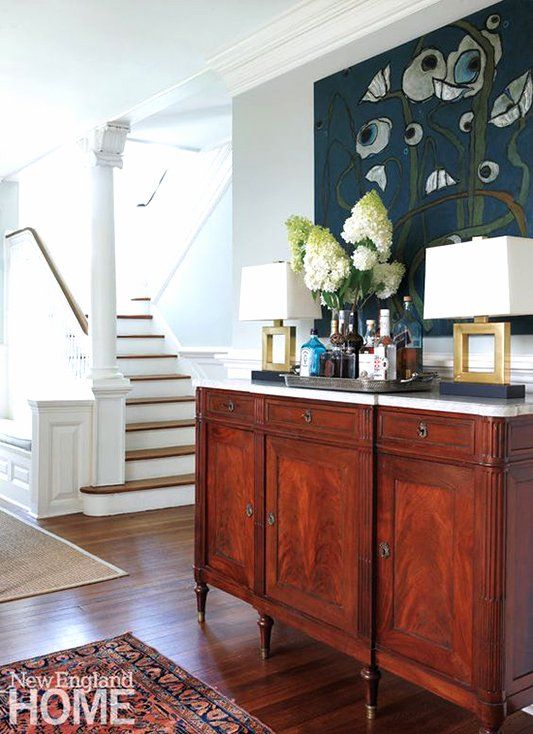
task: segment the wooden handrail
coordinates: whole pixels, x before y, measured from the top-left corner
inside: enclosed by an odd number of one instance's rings
[[[5,238],[9,239],[27,232],[32,235],[69,305],[83,332],[87,335],[89,330],[87,318],[59,271],[50,253],[37,231],[31,227],[25,227],[21,229],[6,233]]]

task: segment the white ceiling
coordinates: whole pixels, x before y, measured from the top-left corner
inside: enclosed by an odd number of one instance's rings
[[[119,117],[145,100],[200,72],[205,67],[205,59],[218,49],[247,36],[281,12],[296,4],[292,0],[0,0],[0,98],[3,104],[0,119],[0,176],[6,176],[69,139],[82,135],[95,126]]]

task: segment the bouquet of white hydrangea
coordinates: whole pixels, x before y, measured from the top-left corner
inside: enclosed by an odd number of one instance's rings
[[[392,238],[392,223],[378,193],[372,190],[354,205],[349,218],[345,221],[342,236],[350,251],[346,251],[327,228],[312,224],[311,220],[298,216],[291,216],[286,223],[292,256],[291,267],[296,272],[303,272],[305,284],[321,302],[332,310],[343,308],[346,302],[353,303],[354,309],[360,308],[374,294],[381,299],[386,299],[397,292],[405,271],[405,266],[399,262],[388,262],[391,254]]]

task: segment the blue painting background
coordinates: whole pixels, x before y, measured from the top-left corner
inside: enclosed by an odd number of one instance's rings
[[[522,77],[530,84],[533,63],[533,3],[530,0],[505,0],[468,17],[315,83],[315,221],[330,228],[341,243],[340,230],[353,205],[366,191],[377,189],[389,211],[394,224],[393,258],[405,263],[407,270],[400,292],[389,303],[395,313],[401,308],[401,296],[410,292],[421,315],[423,309],[424,247],[471,239],[474,235],[496,236],[504,233],[533,237],[533,192],[530,184],[530,168],[533,161],[530,100],[527,104],[528,85],[518,104],[517,83],[506,94],[510,106],[517,101],[518,120],[499,126],[490,121],[501,108],[502,95],[512,82]],[[478,92],[447,102],[434,93],[426,101],[412,101],[402,90],[404,71],[425,57],[426,49],[441,51],[446,62],[468,35],[467,53],[460,62],[479,63],[479,55],[484,53],[487,59],[484,74],[478,75]],[[361,141],[368,142],[370,120],[378,121],[376,129],[391,135],[385,148],[363,158],[357,149],[364,150]],[[425,322],[426,333],[433,336],[451,334],[451,321]],[[513,333],[533,333],[533,317],[513,318]],[[386,185],[384,189],[365,177],[376,166],[384,166]],[[419,144],[409,146],[404,138],[409,124],[417,134],[423,133]],[[460,128],[466,112],[474,115],[470,131]],[[390,65],[390,87],[383,95],[384,71]],[[375,101],[361,100],[378,74],[378,81],[371,88]],[[434,171],[433,185],[439,180],[439,188],[427,192],[428,180]],[[369,302],[366,315],[375,315],[377,303]],[[495,74],[489,73],[491,58],[495,64]],[[499,62],[495,44],[502,43]],[[468,45],[480,48],[482,52],[468,51]],[[454,81],[457,82],[459,60],[456,62]],[[454,284],[450,283],[450,299],[453,299]]]

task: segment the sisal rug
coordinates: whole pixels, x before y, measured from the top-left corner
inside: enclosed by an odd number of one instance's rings
[[[64,734],[123,732],[130,734],[274,734],[271,730],[227,698],[131,635],[125,634],[119,637],[0,667],[0,733],[45,734],[60,730]],[[119,711],[123,723],[112,723],[111,713],[106,705],[110,698],[110,690],[105,687],[110,683],[121,691],[120,700],[128,704]],[[31,702],[30,684],[37,686],[37,717],[32,725],[31,712],[25,709],[17,713],[17,723],[13,722],[13,705]],[[75,691],[78,680],[85,684],[83,705],[77,707],[70,702],[76,699]],[[49,719],[64,716],[69,712],[65,722],[53,724]],[[69,675],[71,684],[65,683]],[[59,687],[62,697],[56,692]]]
[[[67,541],[43,529],[31,524],[0,508],[0,602],[35,596],[51,592],[95,583],[126,575],[124,571],[96,557]]]

